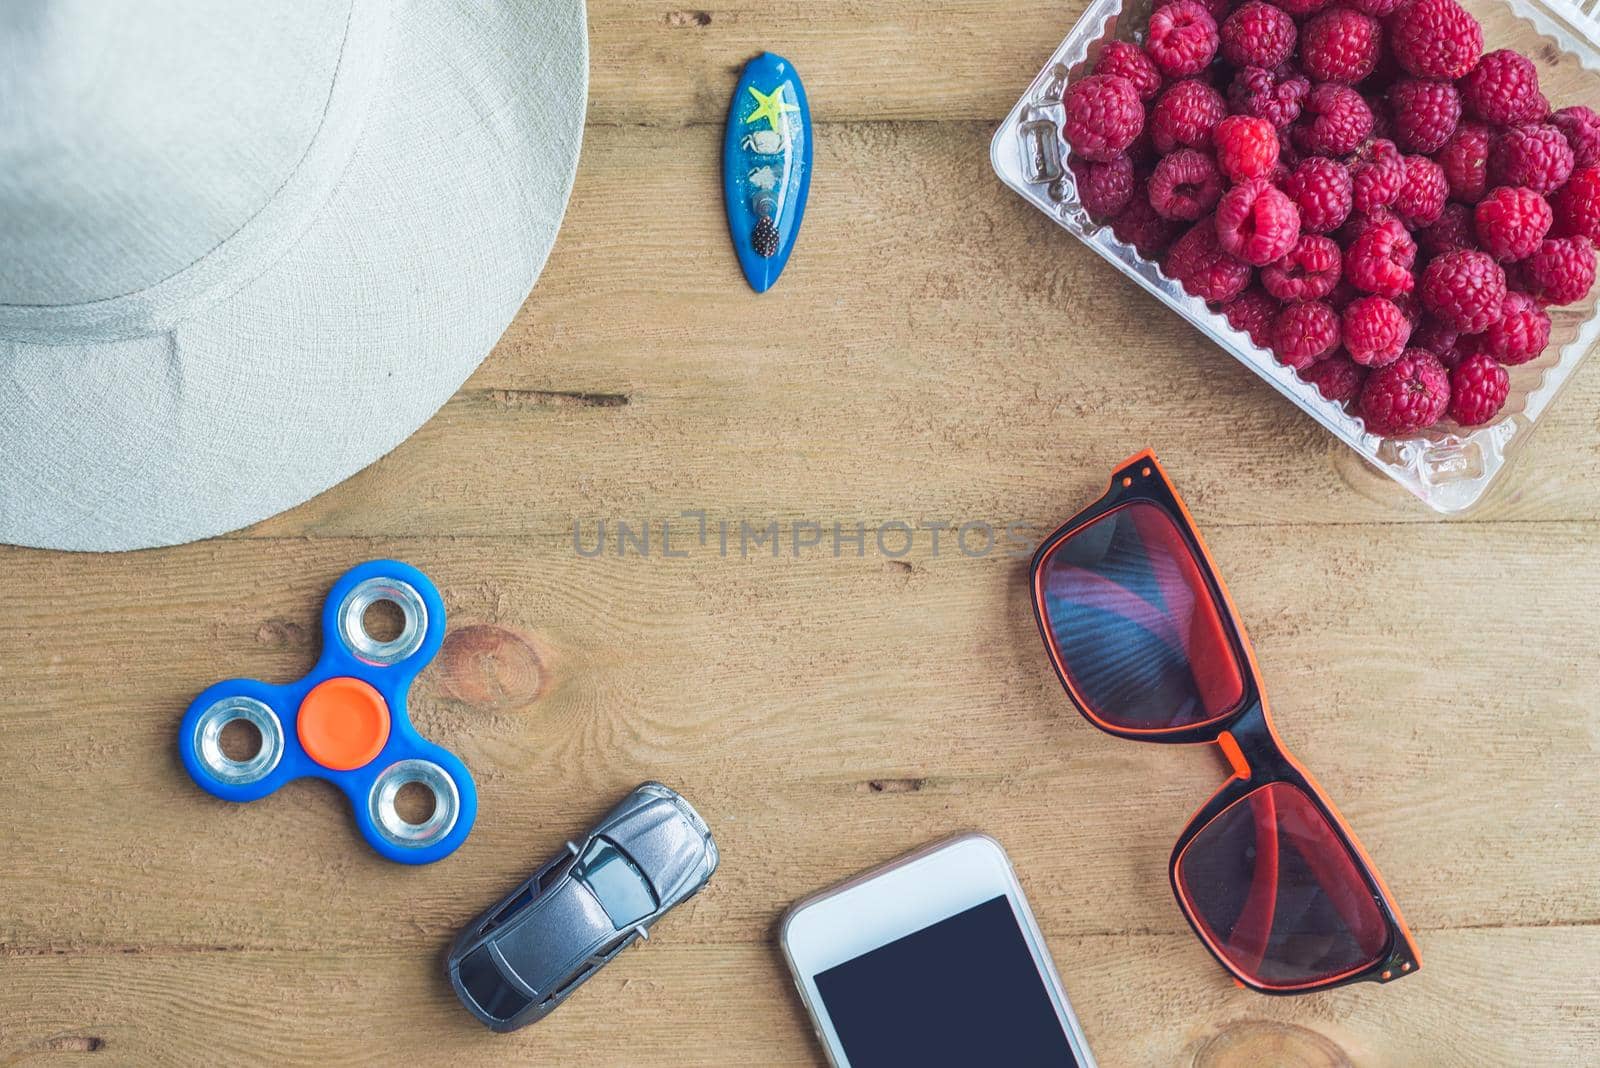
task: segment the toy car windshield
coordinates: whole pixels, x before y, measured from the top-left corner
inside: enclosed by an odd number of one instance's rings
[[[575,865],[574,875],[583,881],[594,894],[616,928],[620,930],[634,925],[656,910],[657,902],[645,878],[636,865],[612,843],[603,838],[596,838]]]

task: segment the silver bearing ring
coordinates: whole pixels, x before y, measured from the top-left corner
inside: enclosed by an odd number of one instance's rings
[[[420,759],[406,759],[389,766],[379,774],[369,793],[368,806],[369,814],[380,835],[391,844],[404,848],[421,848],[433,845],[445,838],[453,828],[459,815],[460,799],[455,782],[443,768],[433,762]],[[431,790],[434,800],[434,812],[422,823],[410,823],[397,812],[395,801],[401,787],[411,783],[418,783]]]
[[[426,605],[418,591],[408,583],[397,579],[376,577],[359,582],[345,597],[339,608],[337,619],[339,636],[349,651],[362,661],[375,666],[389,666],[405,660],[417,652],[425,638],[428,622]],[[385,643],[374,639],[365,628],[364,617],[369,607],[380,602],[393,603],[402,611],[404,621],[399,635]]]
[[[261,701],[243,696],[222,698],[203,712],[195,725],[193,743],[202,766],[216,781],[235,786],[252,784],[266,777],[277,767],[284,750],[284,737],[282,725],[276,713]],[[258,752],[247,760],[237,761],[227,756],[220,747],[223,728],[235,721],[250,722],[260,734],[261,744]]]

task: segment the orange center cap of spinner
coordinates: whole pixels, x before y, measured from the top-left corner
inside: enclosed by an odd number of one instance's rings
[[[352,677],[336,677],[320,683],[309,692],[301,703],[297,720],[297,732],[302,747],[316,763],[333,770],[350,770],[364,766],[376,757],[386,743],[390,729],[390,715],[384,698],[368,683]]]

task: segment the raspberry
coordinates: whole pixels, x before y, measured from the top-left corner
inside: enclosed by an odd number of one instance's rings
[[[1344,344],[1350,358],[1356,363],[1370,367],[1385,366],[1400,357],[1412,332],[1412,325],[1398,306],[1384,297],[1368,296],[1354,301],[1343,310],[1341,322]]]
[[[1495,185],[1525,186],[1541,194],[1549,194],[1566,182],[1574,168],[1574,154],[1564,135],[1554,125],[1541,124],[1517,127],[1509,130],[1493,145],[1490,162],[1490,176]]]
[[[1552,322],[1547,312],[1532,298],[1522,292],[1510,291],[1503,302],[1501,318],[1487,329],[1482,336],[1482,351],[1505,364],[1514,366],[1524,364],[1538,357],[1548,345]]]
[[[1285,255],[1294,245],[1300,234],[1300,213],[1288,196],[1265,179],[1257,178],[1236,185],[1225,193],[1218,205],[1216,217],[1216,238],[1225,252],[1249,264],[1263,266]]]
[[[1417,289],[1423,305],[1440,323],[1464,333],[1480,333],[1499,318],[1507,291],[1503,269],[1487,254],[1479,251],[1462,250],[1442,254],[1429,263]]]
[[[1250,267],[1224,252],[1219,248],[1214,217],[1208,217],[1198,222],[1179,238],[1168,253],[1163,268],[1166,274],[1180,282],[1186,292],[1208,302],[1219,303],[1226,302],[1241,293],[1248,286],[1252,272]]]
[[[1304,101],[1311,91],[1310,81],[1298,75],[1279,76],[1271,71],[1257,67],[1243,67],[1235,73],[1228,91],[1229,101],[1235,113],[1265,119],[1280,130],[1286,128],[1300,116]]]
[[[1525,262],[1525,271],[1530,295],[1544,305],[1562,305],[1576,302],[1585,296],[1593,284],[1596,272],[1594,245],[1586,236],[1546,239]]]
[[[1421,155],[1411,155],[1404,158],[1405,180],[1393,204],[1394,211],[1403,221],[1412,226],[1426,226],[1438,220],[1448,196],[1449,187],[1442,168],[1431,160]]]
[[[1372,112],[1360,94],[1348,86],[1325,83],[1314,88],[1306,99],[1301,118],[1293,130],[1294,143],[1303,152],[1310,155],[1343,156],[1355,151],[1371,134],[1373,123]]]
[[[1198,0],[1218,25],[1224,20],[1231,6],[1231,0]],[[1152,10],[1159,9],[1177,1],[1178,0],[1157,0],[1152,6]]]
[[[1272,327],[1272,349],[1279,362],[1298,370],[1308,367],[1319,359],[1330,354],[1338,347],[1340,338],[1340,322],[1338,314],[1326,303],[1319,301],[1308,301],[1288,305],[1279,314]]]
[[[1226,104],[1216,89],[1198,79],[1181,81],[1167,88],[1158,98],[1151,111],[1150,122],[1153,143],[1158,153],[1167,154],[1181,147],[1204,149],[1210,148],[1213,130],[1227,114]]]
[[[1508,291],[1515,291],[1530,294],[1534,286],[1529,279],[1527,268],[1527,260],[1508,263],[1503,265],[1507,280]]]
[[[1397,361],[1370,373],[1360,395],[1359,408],[1368,430],[1374,433],[1387,436],[1406,434],[1431,426],[1443,415],[1449,403],[1450,385],[1447,371],[1434,354],[1425,350],[1408,348]]]
[[[1191,221],[1199,219],[1216,205],[1222,194],[1222,181],[1216,165],[1207,155],[1191,149],[1182,149],[1160,159],[1149,181],[1149,196],[1151,204],[1159,215],[1172,220]]]
[[[1365,14],[1381,19],[1391,14],[1403,4],[1406,0],[1349,0],[1348,6]]]
[[[1528,188],[1503,186],[1494,189],[1477,204],[1474,216],[1476,233],[1483,249],[1497,260],[1512,261],[1523,259],[1532,254],[1549,231],[1553,220],[1552,207],[1539,194]]]
[[[1305,381],[1316,386],[1323,397],[1332,402],[1343,404],[1355,399],[1360,393],[1368,372],[1345,355],[1337,354],[1319,361],[1300,372],[1300,377]]]
[[[1416,283],[1411,271],[1417,252],[1416,243],[1398,220],[1388,219],[1373,225],[1354,239],[1344,253],[1344,277],[1360,290],[1393,299],[1411,291]]]
[[[1561,237],[1584,236],[1593,241],[1600,241],[1600,167],[1585,167],[1574,171],[1568,182],[1554,193],[1549,202],[1553,211],[1553,236]]]
[[[1452,83],[1417,79],[1401,79],[1391,86],[1385,97],[1392,115],[1396,143],[1404,151],[1431,154],[1444,146],[1454,132],[1461,117],[1462,108],[1460,96]]]
[[[1283,189],[1292,198],[1299,210],[1303,229],[1315,233],[1326,233],[1337,229],[1350,214],[1353,201],[1352,180],[1346,167],[1337,161],[1324,157],[1313,156],[1302,161],[1283,183]]]
[[[1336,236],[1346,250],[1355,240],[1375,227],[1392,221],[1409,235],[1410,231],[1405,228],[1393,211],[1387,208],[1377,208],[1370,212],[1362,213],[1353,212],[1345,224],[1337,231]]]
[[[1424,313],[1420,305],[1415,292],[1409,293],[1390,298],[1395,305],[1412,325],[1412,329],[1423,319]]]
[[[1411,347],[1424,349],[1432,352],[1449,366],[1455,362],[1453,357],[1459,337],[1459,333],[1430,317],[1426,317],[1413,329],[1409,342]]]
[[[1157,9],[1150,16],[1145,48],[1159,70],[1169,78],[1180,78],[1199,73],[1207,67],[1217,52],[1219,39],[1217,23],[1204,5],[1193,0],[1177,0]]]
[[[1179,229],[1178,225],[1156,213],[1149,201],[1146,189],[1138,188],[1127,206],[1112,221],[1112,230],[1117,239],[1133,247],[1140,256],[1147,259],[1155,259],[1171,245]]]
[[[1233,182],[1269,174],[1278,158],[1280,145],[1274,127],[1264,119],[1249,116],[1235,115],[1223,119],[1214,130],[1213,139],[1217,154],[1217,163],[1223,173]]]
[[[1305,233],[1286,255],[1261,270],[1261,283],[1269,293],[1280,301],[1289,302],[1320,299],[1329,295],[1341,279],[1342,256],[1337,244],[1329,238]]]
[[[1274,0],[1275,4],[1297,19],[1302,20],[1328,7],[1332,0]]]
[[[1226,62],[1236,67],[1276,68],[1292,55],[1297,40],[1297,32],[1293,19],[1280,8],[1257,0],[1247,0],[1222,22],[1220,33],[1220,54]]]
[[[1545,117],[1547,106],[1540,92],[1537,70],[1529,59],[1511,50],[1503,49],[1485,54],[1479,64],[1462,78],[1459,86],[1462,103],[1467,113],[1484,122],[1495,125],[1516,125],[1539,122]]]
[[[1363,154],[1351,164],[1352,188],[1352,210],[1365,214],[1392,204],[1405,182],[1406,174],[1403,160],[1395,145],[1391,141],[1379,139],[1371,142]]]
[[[1300,62],[1305,72],[1314,82],[1358,83],[1372,73],[1379,55],[1382,33],[1378,22],[1372,17],[1347,8],[1333,8],[1317,15],[1304,26],[1300,41]]]
[[[1230,326],[1247,334],[1255,345],[1261,348],[1271,348],[1271,328],[1278,311],[1278,303],[1262,289],[1251,287],[1223,305],[1222,312]]]
[[[1465,205],[1457,203],[1446,204],[1439,219],[1432,224],[1417,231],[1414,236],[1423,255],[1430,257],[1454,250],[1478,248],[1470,209]]]
[[[1482,26],[1454,0],[1414,0],[1393,14],[1388,26],[1391,51],[1401,66],[1415,77],[1454,80],[1467,74],[1479,60],[1483,47]]]
[[[1096,163],[1074,157],[1069,161],[1081,203],[1092,216],[1103,218],[1115,216],[1125,208],[1133,196],[1135,179],[1132,161],[1124,154],[1107,163]]]
[[[1341,277],[1340,281],[1336,283],[1332,291],[1326,299],[1336,310],[1341,311],[1356,299],[1363,295],[1350,283]]]
[[[1600,116],[1588,107],[1579,105],[1561,109],[1550,116],[1550,122],[1561,130],[1574,153],[1576,167],[1589,167],[1600,165]]]
[[[1462,122],[1434,158],[1444,171],[1452,198],[1467,204],[1476,203],[1486,192],[1491,132],[1487,126],[1473,122]]]
[[[1446,353],[1437,355],[1440,363],[1449,370],[1457,366],[1461,361],[1469,356],[1477,354],[1479,350],[1479,343],[1484,335],[1478,334],[1461,334],[1456,337],[1455,345]]]
[[[1133,164],[1136,175],[1147,176],[1160,156],[1154,148],[1147,109],[1144,127],[1125,153]]]
[[[1465,357],[1450,373],[1450,395],[1448,413],[1460,426],[1469,427],[1483,425],[1495,417],[1502,408],[1509,392],[1509,376],[1505,369],[1490,356],[1477,354]]]
[[[1141,100],[1148,102],[1154,99],[1164,83],[1163,77],[1149,56],[1136,45],[1125,41],[1114,40],[1106,44],[1093,70],[1095,74],[1120,76],[1133,85]]]
[[[1074,153],[1090,161],[1109,162],[1131,145],[1143,127],[1144,112],[1134,85],[1122,77],[1111,75],[1092,75],[1069,86],[1064,95],[1063,135]]]

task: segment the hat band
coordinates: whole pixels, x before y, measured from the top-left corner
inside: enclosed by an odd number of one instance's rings
[[[0,304],[0,340],[51,345],[66,345],[128,339],[161,333],[234,293],[276,263],[304,235],[340,181],[353,157],[385,67],[390,17],[388,0],[352,0],[344,39],[322,118],[301,159],[266,203],[229,236],[198,259],[160,281],[139,290],[94,301],[60,305]]]

